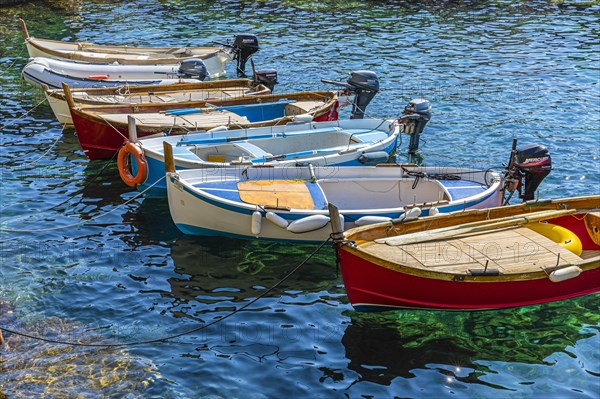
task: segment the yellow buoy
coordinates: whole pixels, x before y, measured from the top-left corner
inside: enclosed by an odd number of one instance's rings
[[[550,239],[578,256],[582,254],[582,244],[578,236],[571,231],[561,226],[543,222],[528,223],[526,227]]]

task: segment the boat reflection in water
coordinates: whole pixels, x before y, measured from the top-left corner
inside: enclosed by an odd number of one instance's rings
[[[420,397],[441,397],[448,394],[448,389],[467,389],[484,394],[490,388],[489,395],[496,389],[512,389],[516,385],[534,385],[541,374],[577,381],[600,371],[593,354],[587,361],[575,360],[572,354],[575,350],[580,356],[585,352],[596,353],[599,336],[596,326],[600,320],[600,315],[589,310],[597,308],[598,296],[592,295],[572,300],[520,308],[481,312],[445,312],[409,310],[383,313],[370,313],[350,312],[351,320],[342,339],[348,361],[348,368],[360,375],[353,384],[368,382],[388,386],[395,384],[411,385],[410,379],[422,377],[427,373],[438,374],[427,379],[440,381],[439,385],[412,387]],[[504,387],[486,382],[489,374],[503,374]],[[568,388],[577,384],[562,384],[557,390],[564,389],[564,398],[569,396]]]

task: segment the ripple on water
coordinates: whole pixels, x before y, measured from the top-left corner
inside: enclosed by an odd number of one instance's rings
[[[0,172],[0,225],[7,229],[47,229],[40,232],[0,233],[0,295],[14,303],[14,313],[0,312],[0,325],[53,336],[131,342],[181,333],[219,319],[258,297],[313,251],[315,246],[298,246],[219,238],[185,238],[172,223],[165,201],[145,199],[117,208],[136,193],[122,184],[113,163],[86,160],[72,131],[55,122],[40,93],[23,84],[18,75],[27,60],[15,19],[24,16],[34,37],[136,45],[206,45],[232,38],[235,32],[258,33],[262,50],[254,56],[258,68],[276,68],[279,72],[278,92],[331,88],[319,79],[345,80],[351,70],[372,69],[379,75],[382,89],[366,111],[373,117],[398,117],[409,100],[424,96],[432,102],[434,113],[420,144],[424,164],[486,168],[506,162],[514,136],[522,143],[543,143],[551,152],[555,168],[539,189],[541,197],[596,194],[600,185],[600,132],[598,7],[558,6],[546,1],[457,3],[405,2],[200,1],[158,2],[144,0],[136,3],[94,2],[68,3],[65,11],[36,2],[4,9],[0,19],[0,125]],[[42,344],[8,335],[0,366],[0,396],[39,395],[105,397],[381,397],[496,397],[504,395],[535,397],[595,397],[599,391],[598,295],[526,309],[468,314],[401,311],[374,315],[355,313],[349,306],[331,250],[324,250],[282,285],[234,317],[169,343],[114,350],[77,349]],[[110,211],[96,221],[59,230],[48,229],[89,220]],[[398,161],[407,160],[403,149]]]

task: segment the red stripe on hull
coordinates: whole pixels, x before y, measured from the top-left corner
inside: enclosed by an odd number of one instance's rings
[[[504,282],[466,282],[430,279],[394,271],[370,262],[340,248],[338,251],[343,278],[348,297],[353,306],[371,306],[454,310],[470,310],[517,307],[561,300],[594,293],[600,291],[600,268],[582,272],[578,277],[561,282],[555,283],[546,278],[531,280]]]

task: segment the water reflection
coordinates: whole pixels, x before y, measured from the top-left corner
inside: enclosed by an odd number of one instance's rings
[[[598,312],[598,295],[591,295],[577,299],[543,305],[497,311],[464,312],[399,311],[376,314],[351,313],[351,322],[346,329],[342,338],[350,368],[362,376],[358,379],[388,386],[398,377],[409,379],[419,376],[419,370],[435,368],[459,380],[486,384],[480,377],[493,371],[489,367],[490,362],[501,364],[552,365],[556,354],[565,353],[571,355],[571,351],[579,342],[588,339],[598,340],[600,316]],[[584,365],[586,373],[599,373],[598,364],[590,361]]]

